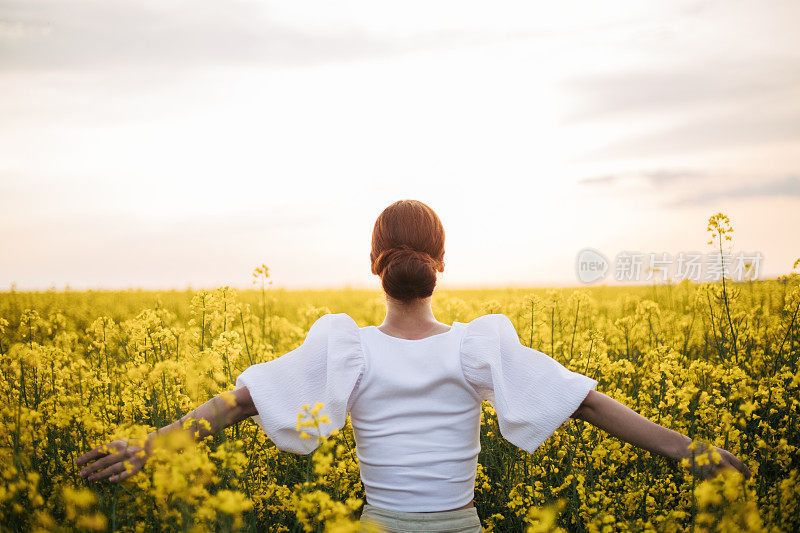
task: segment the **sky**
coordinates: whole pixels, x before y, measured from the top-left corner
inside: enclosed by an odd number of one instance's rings
[[[447,233],[443,287],[576,285],[576,254],[588,246],[612,260],[622,252],[658,253],[709,252],[706,223],[712,213],[726,212],[734,227],[733,250],[762,254],[761,278],[788,273],[800,253],[800,46],[800,4],[795,1],[561,2],[386,1],[156,0],[4,0],[0,5],[0,289],[98,288],[248,287],[253,267],[266,263],[277,287],[379,287],[368,260],[372,224],[383,208],[402,197],[422,200],[439,212]]]

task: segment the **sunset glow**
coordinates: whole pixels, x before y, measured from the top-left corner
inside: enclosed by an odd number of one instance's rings
[[[726,212],[735,226],[734,249],[764,253],[763,277],[789,272],[798,253],[796,229],[800,223],[800,38],[795,28],[800,12],[797,2],[775,2],[762,11],[745,3],[683,2],[659,6],[620,2],[541,5],[533,3],[425,2],[139,2],[9,1],[0,6],[0,232],[0,286],[25,288],[248,286],[251,268],[266,262],[278,287],[378,286],[368,267],[369,235],[377,214],[396,198],[416,198],[438,211],[448,233],[444,286],[484,286],[577,284],[573,263],[579,250],[591,246],[611,257],[623,250],[673,253],[705,249],[705,222],[712,213]]]

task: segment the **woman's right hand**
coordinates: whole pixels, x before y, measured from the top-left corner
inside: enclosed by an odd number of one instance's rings
[[[751,473],[748,467],[740,459],[730,452],[722,448],[716,447],[712,447],[712,449],[702,448],[699,450],[694,450],[687,448],[682,457],[688,460],[690,468],[698,475],[704,479],[712,478],[718,475],[723,469],[734,469],[743,474],[745,478],[751,478]]]
[[[97,447],[77,458],[75,463],[78,467],[89,464],[80,471],[81,476],[89,481],[97,481],[105,479],[112,483],[116,483],[125,480],[141,470],[147,459],[147,454],[144,448],[133,444],[126,440],[117,440]]]

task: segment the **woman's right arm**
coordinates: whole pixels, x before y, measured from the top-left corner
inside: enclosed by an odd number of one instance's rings
[[[216,396],[174,422],[149,434],[143,447],[132,444],[126,440],[118,440],[97,447],[76,459],[76,466],[89,465],[81,470],[81,476],[91,481],[106,479],[113,483],[124,480],[138,472],[151,454],[154,436],[174,431],[188,431],[197,439],[201,439],[236,423],[258,414],[247,386],[233,391],[228,391]],[[188,418],[193,420],[190,426],[184,430],[184,423]],[[207,425],[198,422],[205,419]],[[126,469],[125,462],[132,468]]]
[[[585,421],[624,441],[646,450],[678,460],[686,458],[692,461],[693,452],[688,446],[693,442],[689,437],[659,425],[645,418],[619,402],[602,393],[592,390],[572,416]],[[713,459],[706,464],[695,463],[694,469],[703,477],[715,476],[722,468],[734,468],[749,478],[750,472],[746,465],[734,455],[722,448],[714,447],[710,454],[717,452],[719,459],[716,463]],[[697,450],[693,456],[703,455],[703,451]]]

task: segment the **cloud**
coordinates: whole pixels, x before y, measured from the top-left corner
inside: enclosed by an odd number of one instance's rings
[[[12,21],[0,20],[0,42],[7,42],[28,37],[45,37],[49,35],[51,31],[51,27],[46,24],[37,24],[25,23],[17,21]]]
[[[680,206],[701,204],[708,203],[722,199],[735,198],[741,198],[750,199],[760,197],[777,197],[796,198],[800,199],[800,177],[795,175],[755,185],[735,187],[727,190],[723,189],[707,191],[692,195],[687,195],[671,204]]]
[[[152,69],[158,66],[181,69],[210,66],[236,66],[262,64],[294,66],[375,57],[456,46],[467,46],[528,39],[539,34],[539,30],[519,29],[488,29],[476,31],[464,31],[456,29],[389,32],[378,32],[368,26],[345,19],[322,25],[314,16],[282,20],[268,4],[248,0],[163,2],[155,0],[112,2],[105,0],[5,0],[0,6],[0,72],[19,71],[145,67]]]
[[[624,179],[632,179],[645,180],[655,185],[660,185],[665,183],[679,180],[703,178],[708,176],[707,173],[695,170],[669,169],[654,170],[614,174],[609,174],[593,177],[582,178],[577,183],[581,185],[594,186],[606,186],[618,183]]]
[[[800,140],[800,105],[795,101],[772,102],[768,105],[751,107],[744,105],[737,109],[718,113],[688,113],[682,116],[675,125],[650,127],[651,131],[630,133],[625,137],[589,151],[578,160],[595,161],[634,157],[655,157],[670,156],[681,157],[691,153],[700,153],[713,150],[733,150],[784,142],[795,142]]]
[[[568,116],[568,121],[590,120],[615,116],[648,113],[662,113],[670,110],[717,105],[732,102],[739,104],[756,99],[783,98],[795,93],[800,86],[800,68],[786,66],[799,64],[797,54],[740,59],[736,61],[705,60],[688,62],[677,67],[660,69],[644,68],[628,71],[592,74],[568,78],[563,86],[577,95],[578,100],[575,111]]]
[[[655,171],[642,172],[642,176],[646,178],[652,183],[657,184],[685,179],[695,179],[707,176],[707,174],[702,172],[690,170],[655,170]]]
[[[234,0],[222,3],[199,2],[195,3],[143,1],[139,2],[75,1],[53,2],[46,0],[9,0],[0,6],[0,47],[4,48],[0,60],[0,70],[38,70],[154,65],[187,67],[218,64],[233,65],[264,61],[292,64],[383,52],[387,45],[358,32],[335,30],[310,32],[287,27],[270,19],[264,7],[257,2]]]
[[[743,55],[734,60],[714,56],[699,49],[696,56],[666,67],[649,65],[616,72],[597,72],[569,78],[563,85],[575,96],[574,110],[566,116],[564,123],[574,125],[599,122],[626,123],[629,131],[605,145],[591,149],[579,159],[590,161],[636,157],[683,156],[688,153],[698,153],[720,149],[728,150],[800,139],[800,106],[796,97],[800,90],[800,58],[794,48],[788,47],[784,50]]]
[[[592,177],[583,178],[578,181],[579,185],[600,186],[610,185],[616,182],[619,178],[619,176],[611,174],[612,175],[607,175]]]
[[[741,185],[730,187],[730,175],[723,181],[711,180],[718,174],[696,170],[662,170],[627,172],[583,178],[578,181],[578,185],[592,187],[624,187],[645,181],[658,191],[665,191],[664,187],[669,186],[671,191],[692,191],[671,202],[670,207],[701,204],[728,198],[754,198],[777,197],[800,198],[800,176],[794,175],[769,181],[759,180],[762,182],[752,185]],[[695,191],[700,178],[709,185],[713,182],[719,187],[713,190]],[[675,182],[690,181],[690,187]]]

